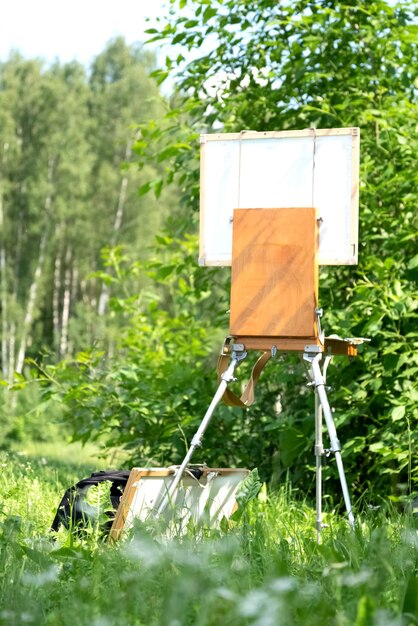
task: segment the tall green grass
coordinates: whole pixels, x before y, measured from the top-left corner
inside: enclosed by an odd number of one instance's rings
[[[379,510],[365,510],[354,533],[343,519],[329,513],[321,546],[316,543],[314,511],[305,503],[296,501],[289,489],[268,497],[264,493],[248,505],[239,522],[232,522],[221,531],[203,531],[164,541],[154,529],[138,525],[130,535],[116,545],[102,543],[95,534],[70,542],[65,532],[52,539],[48,530],[63,490],[92,469],[88,465],[62,460],[37,459],[4,453],[0,455],[2,507],[0,533],[0,624],[26,624],[102,626],[124,625],[133,626],[299,626],[407,626],[418,624],[418,539],[415,519],[411,513],[399,513],[383,504]]]

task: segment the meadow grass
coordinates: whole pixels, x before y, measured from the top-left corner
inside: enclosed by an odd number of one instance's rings
[[[97,467],[95,460],[62,451],[59,455],[32,457],[14,453],[1,453],[0,598],[0,624],[36,624],[72,626],[158,626],[299,626],[407,626],[418,624],[418,542],[416,522],[412,514],[401,513],[383,505],[377,510],[368,510],[359,518],[356,530],[352,532],[344,518],[328,513],[321,546],[316,541],[314,510],[306,503],[297,501],[289,488],[268,496],[264,492],[247,506],[240,520],[224,526],[222,531],[198,530],[185,536],[164,541],[155,528],[137,525],[124,540],[115,545],[104,543],[95,532],[73,541],[65,531],[52,538],[49,528],[59,501],[65,489]]]

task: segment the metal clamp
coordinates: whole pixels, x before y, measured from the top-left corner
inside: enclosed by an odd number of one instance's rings
[[[321,322],[320,320],[323,314],[323,309],[321,308],[316,307],[315,309],[315,313],[318,331],[318,336],[321,343],[322,345],[324,342],[325,337],[324,332],[321,327]]]
[[[304,346],[304,351],[305,355],[307,353],[311,355],[315,355],[323,352],[323,346],[321,345],[313,344],[309,344]]]

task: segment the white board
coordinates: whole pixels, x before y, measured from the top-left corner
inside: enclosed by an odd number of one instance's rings
[[[320,220],[319,235],[319,265],[349,265],[357,263],[358,235],[359,145],[359,128],[343,128],[339,129],[311,129],[300,131],[268,132],[244,132],[236,134],[201,134],[200,261],[201,265],[231,266],[233,212],[235,208],[264,208],[315,207]]]
[[[229,518],[233,512],[236,506],[235,496],[241,483],[250,474],[248,469],[217,468],[201,467],[202,474],[199,480],[186,470],[181,480],[177,490],[169,504],[160,516],[166,523],[167,535],[177,535],[185,533],[190,522],[195,525],[202,524],[212,528],[218,528],[223,517]],[[145,521],[154,518],[162,500],[167,494],[169,490],[178,466],[168,468],[132,468],[131,476],[121,499],[120,507],[124,508],[124,497],[129,501],[127,509],[122,515],[124,531],[128,529],[133,525],[135,518]],[[114,527],[121,524],[116,516]]]

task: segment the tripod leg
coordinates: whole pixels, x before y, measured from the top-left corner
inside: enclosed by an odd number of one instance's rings
[[[163,498],[157,510],[157,515],[161,515],[173,497],[183,475],[184,471],[191,459],[196,448],[200,446],[202,438],[217,406],[221,400],[227,386],[234,378],[233,374],[236,366],[246,356],[246,352],[238,356],[233,352],[230,365],[222,375],[220,384],[196,433],[193,438],[189,449],[182,463],[175,474],[172,482],[166,494]]]
[[[322,522],[322,460],[323,450],[322,427],[322,408],[317,394],[315,391],[315,445],[316,467],[316,521],[317,541],[319,544],[321,540]]]
[[[320,369],[319,362],[323,354],[320,353],[310,360],[312,371],[312,378],[319,401],[322,408],[330,438],[331,446],[331,450],[335,455],[343,496],[347,512],[349,522],[351,527],[354,528],[354,518],[352,510],[349,492],[343,466],[341,454],[341,446],[338,439],[334,421],[332,416],[332,412],[328,400],[325,387],[325,381]]]

